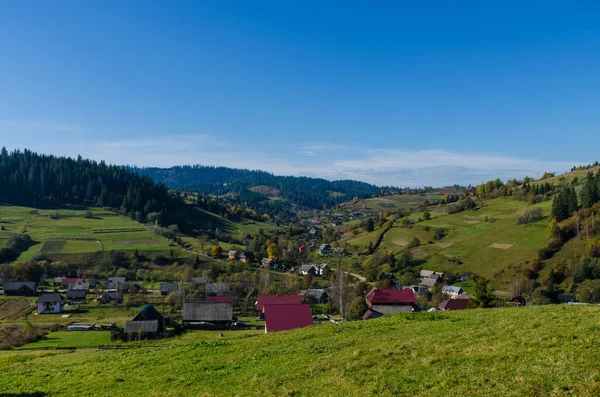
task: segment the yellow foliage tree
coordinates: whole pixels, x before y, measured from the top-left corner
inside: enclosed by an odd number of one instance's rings
[[[267,246],[268,259],[277,259],[278,257],[279,251],[277,245],[274,243],[272,243]]]

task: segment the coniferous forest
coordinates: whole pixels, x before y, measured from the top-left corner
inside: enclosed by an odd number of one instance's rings
[[[166,186],[156,183],[146,176],[139,175],[123,167],[83,159],[79,157],[75,159],[48,155],[41,155],[28,150],[8,152],[4,147],[0,153],[0,202],[17,205],[29,206],[41,208],[66,205],[77,205],[107,207],[140,222],[155,220],[164,225],[177,224],[182,231],[190,232],[201,227],[204,220],[205,215],[186,204],[176,195],[170,193]]]

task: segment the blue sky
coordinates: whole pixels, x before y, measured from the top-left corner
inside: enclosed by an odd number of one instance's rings
[[[10,149],[27,148],[40,152],[103,159],[110,163],[155,166],[196,163],[268,170],[272,173],[358,179],[379,184],[407,186],[479,183],[488,179],[537,176],[547,170],[562,172],[574,165],[598,160],[598,131],[600,124],[600,6],[594,2],[513,1],[491,2],[405,1],[350,2],[95,1],[0,2],[0,144]]]

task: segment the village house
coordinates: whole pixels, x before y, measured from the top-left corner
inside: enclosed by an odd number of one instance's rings
[[[443,278],[443,272],[439,272],[427,270],[421,270],[420,273],[420,278],[421,280],[429,278],[439,279]]]
[[[321,265],[316,265],[317,275],[321,276],[329,274],[331,270],[330,266],[326,264],[319,264]]]
[[[66,298],[67,296],[67,300],[72,301],[85,301],[86,297],[88,291],[86,290],[80,289],[82,290],[71,290],[67,291]]]
[[[156,339],[161,331],[159,329],[159,321],[155,320],[149,321],[126,321],[124,331],[128,341],[138,340],[145,339]]]
[[[121,303],[123,302],[123,291],[114,290],[112,291],[103,291],[100,297],[100,302],[103,303],[108,303],[112,302]]]
[[[310,305],[306,304],[269,304],[264,306],[265,320],[265,333],[285,331],[293,329],[302,328],[313,325],[312,315]]]
[[[321,255],[325,255],[329,254],[330,250],[330,245],[325,243],[324,243],[319,246],[319,250],[318,250]]]
[[[327,292],[323,289],[308,289],[302,293],[305,303],[318,304],[327,303],[329,299]]]
[[[466,294],[465,290],[464,292],[461,287],[446,285],[442,287],[442,294],[443,294],[450,299],[453,299],[458,297],[461,295],[466,295]]]
[[[364,314],[363,319],[373,318],[384,315],[408,312],[412,312],[416,301],[414,293],[412,289],[379,289],[375,287],[366,295],[366,301],[368,308],[367,312]]]
[[[225,296],[230,295],[231,291],[231,288],[229,284],[221,283],[217,283],[213,284],[207,283],[205,287],[205,292],[206,296]]]
[[[159,287],[160,293],[160,294],[164,296],[169,295],[179,289],[179,287],[177,283],[161,283]]]
[[[4,295],[27,296],[31,296],[35,295],[36,291],[36,282],[6,282],[3,286]]]
[[[62,287],[67,287],[72,283],[82,283],[84,282],[83,278],[77,278],[59,277],[55,277],[53,281],[53,285],[55,286]]]
[[[82,282],[80,283],[72,283],[68,284],[68,291],[82,290],[87,292],[90,288],[90,283],[86,283]]]
[[[558,302],[561,303],[575,302],[575,295],[569,294],[558,294],[557,297]]]
[[[233,260],[235,260],[236,259],[238,254],[237,255],[237,251],[233,250],[232,250],[228,252],[228,259]]]
[[[129,283],[127,282],[125,277],[109,277],[106,284],[104,286],[104,290],[109,291],[121,291],[125,293],[129,292]]]
[[[166,320],[162,314],[152,305],[148,303],[131,321],[127,321],[125,324],[124,332],[127,336],[128,340],[133,340],[137,339],[141,336],[148,339],[153,339],[164,334],[165,330]]]
[[[43,293],[36,301],[36,310],[38,314],[45,314],[62,313],[64,308],[63,299],[58,293],[54,292],[50,293]]]
[[[508,305],[517,307],[526,306],[526,299],[522,296],[516,296],[511,299],[508,301]]]
[[[230,324],[233,318],[233,307],[231,303],[212,302],[202,301],[196,301],[192,302],[183,302],[182,319],[185,326],[192,328],[203,325],[204,323],[208,323],[216,327],[229,327]]]
[[[427,287],[421,286],[413,286],[411,287],[415,295],[421,295],[430,296],[431,294],[431,293]]]
[[[273,259],[267,258],[263,258],[261,261],[262,267],[265,268],[270,268],[275,267],[275,263]]]
[[[333,253],[336,255],[343,255],[345,253],[345,249],[342,247],[336,247],[333,249]]]
[[[298,270],[300,275],[311,275],[315,276],[317,274],[317,270],[315,266],[311,264],[303,264],[305,265],[301,265]]]
[[[191,281],[193,284],[197,284],[204,285],[208,283],[208,279],[205,277],[193,277],[191,280]]]
[[[261,295],[259,294],[257,298],[256,307],[257,312],[262,313],[264,312],[264,307],[267,305],[288,305],[301,304],[301,296],[296,294],[284,295]]]
[[[438,280],[437,278],[425,278],[420,281],[419,286],[427,288],[432,288],[437,284]]]
[[[470,299],[462,299],[459,298],[455,299],[449,299],[441,303],[440,302],[439,309],[443,311],[463,310],[468,308],[469,300]]]

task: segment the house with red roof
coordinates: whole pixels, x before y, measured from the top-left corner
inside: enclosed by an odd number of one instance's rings
[[[207,302],[222,303],[232,303],[232,297],[230,296],[206,296],[206,300]]]
[[[468,309],[469,299],[466,299],[456,298],[454,299],[449,299],[439,304],[439,309],[444,311],[461,310]]]
[[[294,295],[258,295],[258,299],[256,305],[256,310],[259,312],[264,312],[264,307],[267,305],[286,305],[301,304],[301,296],[296,294]]]
[[[313,325],[313,321],[311,312],[310,305],[306,304],[277,304],[273,305],[269,304],[264,306],[265,316],[265,333],[284,331],[298,328],[302,328]]]
[[[362,318],[365,319],[379,317],[382,315],[386,315],[413,311],[416,300],[414,293],[412,289],[379,289],[374,287],[366,296],[366,302],[369,309]]]

